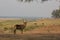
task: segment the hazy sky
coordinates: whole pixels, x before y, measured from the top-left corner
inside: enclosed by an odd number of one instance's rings
[[[47,1],[43,3],[38,2],[38,3],[34,1],[35,2],[27,3],[21,3],[16,0],[0,0],[0,16],[27,16],[31,17],[29,16],[38,17],[51,17],[51,14],[53,10],[58,9],[59,5],[59,2],[54,1],[56,0],[51,1]]]

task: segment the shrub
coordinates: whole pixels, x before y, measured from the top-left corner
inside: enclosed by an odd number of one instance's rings
[[[4,31],[7,31],[9,29],[6,27],[4,27]]]

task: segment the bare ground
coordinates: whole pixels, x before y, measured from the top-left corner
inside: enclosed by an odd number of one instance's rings
[[[35,35],[29,34],[30,35],[27,34],[23,35],[25,34],[21,35],[17,35],[9,34],[0,34],[0,40],[60,40],[60,34],[33,34]]]

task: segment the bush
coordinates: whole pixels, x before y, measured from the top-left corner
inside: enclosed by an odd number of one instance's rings
[[[7,31],[9,29],[6,27],[4,27],[4,31]]]

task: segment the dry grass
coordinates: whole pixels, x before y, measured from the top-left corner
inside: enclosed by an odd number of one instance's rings
[[[37,20],[33,22],[28,22],[27,26],[24,30],[24,33],[32,33],[30,32],[35,33],[50,33],[48,32],[53,33],[60,33],[60,28],[59,30],[60,26],[60,19],[41,19]],[[13,28],[15,24],[23,24],[23,21],[20,19],[13,19],[15,18],[10,19],[12,18],[8,19],[10,18],[5,19],[1,18],[0,23],[0,30],[1,32],[0,33],[4,33],[2,32],[7,33],[13,33]],[[16,31],[19,33],[21,31]],[[35,25],[35,23],[36,23],[36,24]],[[45,24],[42,24],[43,23]]]
[[[17,35],[13,35],[13,29],[15,24],[22,24],[24,22],[20,19],[12,19],[6,18],[8,19],[0,19],[0,40],[60,40],[60,19],[40,19],[33,22],[28,22],[28,23],[25,29],[24,30],[24,34],[22,36],[19,30],[17,30]],[[55,36],[55,34],[56,34],[56,35]]]

